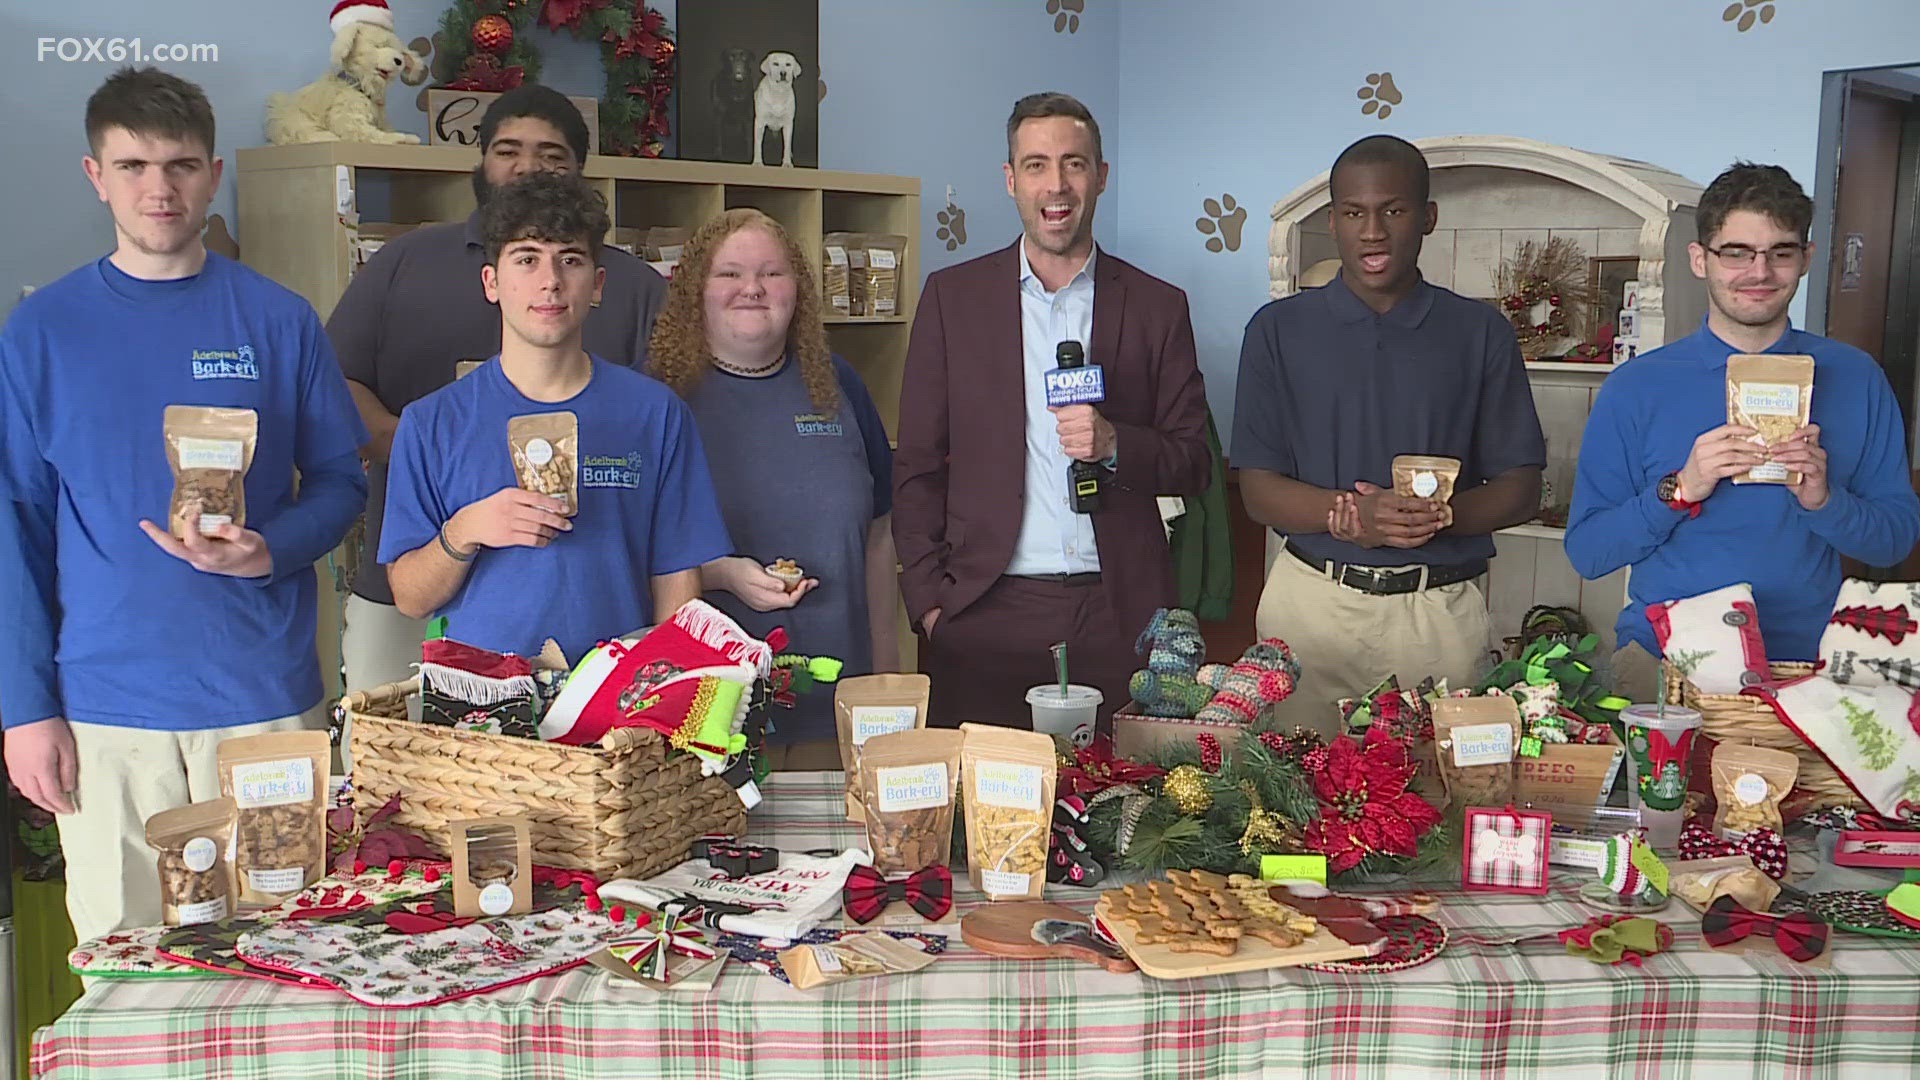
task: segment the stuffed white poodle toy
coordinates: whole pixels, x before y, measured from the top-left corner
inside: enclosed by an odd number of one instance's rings
[[[276,145],[334,141],[398,144],[417,144],[419,137],[387,128],[386,99],[391,81],[397,76],[417,77],[423,72],[424,60],[403,45],[394,32],[392,15],[385,0],[342,0],[334,9],[330,21],[334,34],[328,74],[292,94],[277,93],[269,96],[266,131],[269,142]]]

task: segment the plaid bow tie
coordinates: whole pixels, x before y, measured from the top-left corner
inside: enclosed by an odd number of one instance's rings
[[[1744,939],[1756,933],[1771,933],[1782,953],[1797,961],[1804,962],[1823,954],[1827,945],[1829,926],[1803,911],[1780,916],[1757,913],[1746,908],[1731,896],[1723,895],[1714,901],[1702,917],[1702,935],[1711,946],[1722,947]]]
[[[1761,871],[1777,881],[1785,878],[1788,867],[1788,849],[1780,834],[1771,829],[1763,828],[1747,833],[1738,841],[1721,840],[1695,820],[1683,826],[1677,848],[1682,859],[1691,860],[1740,855],[1747,855]]]
[[[890,881],[869,866],[854,866],[842,891],[846,914],[857,923],[864,924],[875,918],[891,903],[903,900],[918,913],[929,920],[939,920],[952,909],[952,873],[945,865],[935,865],[916,872],[903,879]]]

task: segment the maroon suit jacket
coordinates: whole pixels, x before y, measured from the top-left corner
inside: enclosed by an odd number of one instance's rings
[[[914,627],[932,607],[949,617],[978,600],[1011,563],[1022,518],[1026,454],[1024,395],[1045,392],[1024,375],[1017,246],[1009,247],[930,275],[914,320],[901,393],[894,470],[893,532],[903,568],[899,582]],[[1113,609],[1135,634],[1159,607],[1177,603],[1177,587],[1156,497],[1204,491],[1210,474],[1206,403],[1185,293],[1102,250],[1096,260],[1093,330],[1086,361],[1104,368],[1106,400],[1095,407],[1116,429],[1118,463],[1093,522],[1105,589]]]

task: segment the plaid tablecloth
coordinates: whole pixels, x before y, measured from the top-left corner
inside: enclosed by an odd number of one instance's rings
[[[101,984],[35,1040],[35,1074],[57,1080],[318,1080],[605,1080],[650,1077],[720,1080],[737,1077],[848,1078],[1200,1078],[1298,1075],[1476,1077],[1539,1072],[1561,1077],[1768,1077],[1909,1075],[1920,1061],[1920,946],[1840,933],[1828,959],[1802,967],[1767,948],[1740,953],[1705,950],[1689,911],[1677,902],[1659,916],[1675,924],[1678,947],[1640,967],[1605,968],[1567,955],[1551,936],[1510,946],[1484,942],[1575,926],[1589,917],[1566,883],[1548,897],[1447,893],[1442,918],[1454,942],[1437,962],[1385,975],[1327,974],[1289,968],[1168,983],[1067,961],[1013,962],[970,952],[953,929],[953,952],[917,975],[865,980],[803,993],[739,964],[730,966],[709,997],[659,996],[588,967],[463,1002],[417,1010],[371,1011],[337,994],[240,979],[128,982]],[[842,820],[840,774],[777,774],[754,821],[755,838],[795,850],[854,842],[856,833]],[[1058,888],[1050,898],[1089,906],[1086,891]],[[963,908],[981,900],[962,888]]]

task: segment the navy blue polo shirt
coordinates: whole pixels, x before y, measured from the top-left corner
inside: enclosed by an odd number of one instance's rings
[[[1393,457],[1402,454],[1443,455],[1463,462],[1457,490],[1464,490],[1515,468],[1545,465],[1545,446],[1515,334],[1498,309],[1422,281],[1388,313],[1376,314],[1337,277],[1331,284],[1263,305],[1246,327],[1239,373],[1231,456],[1233,467],[1267,470],[1328,490],[1350,490],[1362,480],[1390,489]],[[1364,548],[1336,540],[1323,530],[1291,538],[1295,546],[1313,557],[1363,565],[1460,565],[1494,555],[1492,537],[1440,534],[1418,549]]]

